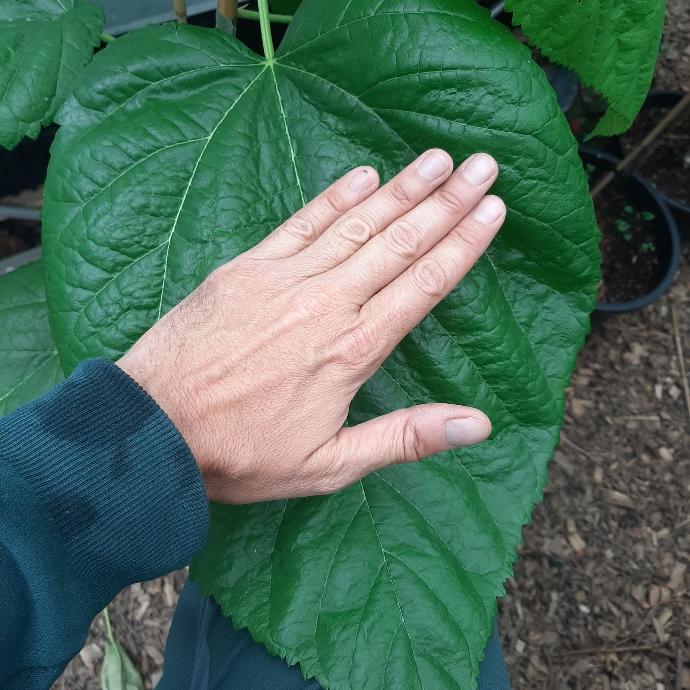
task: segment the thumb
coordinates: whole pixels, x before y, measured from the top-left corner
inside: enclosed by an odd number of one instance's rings
[[[412,462],[448,449],[478,443],[487,439],[491,432],[491,422],[484,413],[473,408],[446,404],[426,404],[393,412],[353,427],[345,427],[317,452],[326,466],[337,475],[329,478],[339,489],[378,469],[396,463]]]

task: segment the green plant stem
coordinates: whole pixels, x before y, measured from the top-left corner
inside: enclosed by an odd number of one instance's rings
[[[270,19],[270,15],[268,7],[268,0],[258,0],[259,18],[263,48],[265,57],[268,61],[272,61],[274,56],[274,50],[271,32]]]
[[[117,39],[113,36],[104,32],[99,35],[100,40],[104,43],[111,43]]]
[[[289,24],[293,18],[293,15],[276,14],[268,13],[269,22],[279,24]],[[260,20],[260,13],[256,11],[242,8],[238,9],[238,17],[240,18],[252,20],[256,21]]]
[[[108,608],[106,606],[102,612],[107,634],[110,641],[114,646],[115,641],[111,624],[109,616]]]

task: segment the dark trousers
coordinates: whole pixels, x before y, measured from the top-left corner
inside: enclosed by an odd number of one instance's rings
[[[236,631],[229,620],[225,618],[214,600],[202,596],[196,584],[188,580],[183,590],[172,623],[165,653],[164,674],[156,690],[321,690],[321,686],[314,680],[305,681],[297,666],[289,666],[282,660],[269,654],[263,646],[254,642],[246,630]],[[510,681],[501,650],[496,626],[481,663],[478,690],[510,690]]]

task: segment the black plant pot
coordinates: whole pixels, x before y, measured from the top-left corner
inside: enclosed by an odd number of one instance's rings
[[[690,205],[683,201],[676,199],[662,191],[657,189],[661,197],[666,201],[672,212],[685,239],[690,239]],[[656,109],[671,110],[683,98],[684,94],[679,92],[669,91],[654,91],[648,95],[642,107],[642,111],[649,109]],[[621,139],[623,154],[627,154],[630,150],[623,139]],[[690,187],[690,178],[687,183]]]
[[[665,200],[644,177],[636,173],[622,174],[617,184],[622,184],[627,196],[636,207],[641,207],[651,210],[655,216],[650,228],[653,231],[660,264],[655,286],[645,294],[636,299],[620,302],[601,302],[597,304],[596,315],[605,316],[639,310],[654,302],[669,289],[677,272],[681,253],[681,245],[676,222]],[[585,165],[590,164],[595,165],[598,172],[603,174],[614,169],[620,160],[605,152],[586,147],[580,147],[580,157]],[[636,270],[631,266],[630,271]]]

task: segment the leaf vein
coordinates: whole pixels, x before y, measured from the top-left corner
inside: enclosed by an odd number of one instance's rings
[[[367,507],[371,520],[374,532],[383,556],[383,560],[393,591],[402,625],[409,642],[413,660],[421,688],[421,690],[424,690],[424,685],[414,651],[414,646],[405,622],[399,595],[396,588],[394,579],[387,561],[386,556],[387,551],[384,549],[371,508],[367,499],[363,481],[361,479],[359,483],[365,503]]]
[[[297,168],[295,152],[288,125],[286,114],[283,103],[274,68],[272,63],[268,63],[271,65],[271,71],[276,91],[279,106],[290,151],[291,161],[300,195],[302,204],[303,207],[306,203],[301,181]]]

